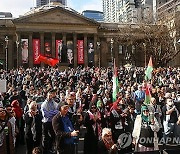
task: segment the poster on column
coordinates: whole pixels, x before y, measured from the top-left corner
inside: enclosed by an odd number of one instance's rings
[[[93,65],[94,63],[94,41],[92,40],[88,40],[88,61],[89,65]]]
[[[56,40],[56,58],[60,60],[58,61],[61,62],[61,58],[62,48],[62,40]]]
[[[51,41],[49,40],[45,40],[45,44],[43,45],[45,45],[44,50],[45,48],[44,55],[47,57],[52,57],[51,43]]]
[[[8,92],[5,90],[7,90],[6,85],[7,85],[7,81],[3,79],[4,80],[0,80],[0,93]]]
[[[37,59],[40,54],[40,40],[38,39],[33,39],[33,60],[34,64],[40,64],[40,61],[38,60]]]
[[[77,43],[77,54],[78,60],[78,64],[84,64],[84,41],[82,40],[78,40]]]
[[[28,39],[21,39],[21,49],[22,59],[22,63],[28,63]]]
[[[68,63],[73,64],[73,58],[74,60],[73,51],[73,41],[67,41],[67,55]]]

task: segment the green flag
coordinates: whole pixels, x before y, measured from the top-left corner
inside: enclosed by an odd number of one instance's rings
[[[113,92],[112,101],[115,102],[117,98],[116,98],[118,90],[118,82],[117,69],[115,63],[115,58],[114,60],[114,64],[113,77]]]
[[[152,61],[152,57],[150,57],[150,58],[147,69],[146,68],[145,75],[145,80],[151,80],[152,76],[153,66]]]

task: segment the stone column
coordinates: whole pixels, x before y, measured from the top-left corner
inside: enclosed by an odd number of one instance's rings
[[[101,46],[100,50],[102,51],[101,54],[102,55],[104,55],[100,57],[101,65],[103,67],[108,67],[108,57],[107,59],[108,55],[107,57],[109,51],[108,50],[108,41],[107,43],[106,39],[102,39],[101,42]]]
[[[28,55],[29,63],[29,67],[32,68],[33,66],[33,50],[32,46],[33,48],[32,39],[32,33],[30,33],[29,36],[29,44],[28,48],[29,52],[28,50],[29,54]]]
[[[97,35],[95,33],[94,38],[94,61],[95,67],[98,67],[98,60],[97,47]]]
[[[52,49],[51,47],[52,51],[52,57],[56,58],[56,53],[55,40],[55,33],[52,33]]]
[[[114,44],[114,53],[115,57],[114,55],[115,62],[117,67],[119,67],[119,47],[118,42],[115,41]]]
[[[41,54],[44,55],[44,33],[40,33],[40,42]],[[41,67],[45,66],[44,65],[44,63],[41,63]]]
[[[62,40],[64,43],[65,46],[67,42],[66,39],[67,34],[65,33],[62,34],[63,36]]]
[[[13,38],[10,37],[8,43],[8,58],[7,56],[8,60],[8,69],[12,69],[13,67],[14,60],[13,57],[14,43],[12,42],[14,42]]]
[[[87,34],[84,34],[84,66],[87,67],[88,65],[88,59],[87,46]]]
[[[19,68],[22,64],[22,60],[21,47],[21,43],[20,45],[21,41],[21,35],[18,33],[16,33],[16,42],[15,40],[16,46],[16,54],[17,62],[16,67]]]
[[[74,56],[74,68],[78,67],[77,66],[77,34],[75,32],[73,35],[73,42]]]

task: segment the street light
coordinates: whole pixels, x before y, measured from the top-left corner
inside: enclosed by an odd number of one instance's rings
[[[146,53],[147,55],[146,51],[147,53],[146,48],[146,43],[143,43],[144,49],[144,53],[145,63],[145,68],[146,66],[146,62],[147,64],[146,59]]]
[[[19,53],[18,48],[19,50],[19,45],[20,41],[19,43],[19,37],[17,33],[15,33],[16,37],[16,43],[17,57],[17,69],[19,66]]]
[[[18,49],[19,45],[19,41],[17,39],[16,43],[17,53],[17,69],[19,66],[19,54]]]
[[[100,44],[101,46],[100,42],[97,42],[97,46],[99,55],[98,54],[99,58],[99,69],[101,64],[100,63],[101,58],[100,60],[101,56],[100,51]]]
[[[111,44],[111,56],[112,66],[113,68],[113,45],[114,41],[112,37],[110,42]]]
[[[8,40],[9,42],[8,36],[5,36],[5,43],[6,41],[5,48],[5,61],[6,59],[5,68],[7,72],[8,69]]]

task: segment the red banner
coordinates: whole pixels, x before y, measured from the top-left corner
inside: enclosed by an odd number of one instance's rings
[[[62,46],[62,40],[56,40],[56,58],[60,60],[58,61],[61,62],[61,58]]]
[[[33,58],[34,64],[40,64],[40,61],[37,59],[40,53],[40,40],[38,39],[33,39]]]
[[[77,54],[78,60],[78,64],[84,64],[84,41],[82,40],[77,40]]]
[[[59,60],[54,58],[44,57],[46,56],[39,55],[37,59],[37,60],[49,65],[53,67],[59,62]]]

